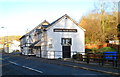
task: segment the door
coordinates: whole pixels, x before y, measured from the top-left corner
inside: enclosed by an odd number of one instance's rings
[[[62,46],[63,55],[62,53],[63,57],[64,58],[71,58],[71,46]]]

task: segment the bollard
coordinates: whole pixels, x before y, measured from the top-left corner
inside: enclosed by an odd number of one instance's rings
[[[115,66],[116,68],[117,66],[117,62],[118,58],[117,60],[118,56],[119,55],[116,55]]]
[[[114,56],[112,56],[113,67],[114,67],[114,63],[115,59],[114,61]]]
[[[89,55],[87,53],[87,62],[89,65]]]
[[[98,56],[99,65],[100,65],[101,59],[101,55]]]
[[[104,64],[104,54],[101,56],[102,60],[101,58],[102,62],[102,67]]]

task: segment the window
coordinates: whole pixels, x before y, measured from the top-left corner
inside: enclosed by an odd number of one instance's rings
[[[70,38],[62,38],[62,43],[60,44],[67,46],[72,45],[72,39]]]
[[[52,48],[52,44],[49,44],[49,48]]]

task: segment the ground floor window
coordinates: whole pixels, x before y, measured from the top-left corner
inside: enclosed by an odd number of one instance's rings
[[[52,48],[53,47],[52,44],[49,44],[49,48]]]

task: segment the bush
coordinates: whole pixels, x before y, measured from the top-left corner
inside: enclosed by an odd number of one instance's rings
[[[16,52],[21,52],[18,50],[16,50]]]
[[[76,53],[78,54],[73,55],[72,58],[78,60],[82,60],[82,54]]]
[[[85,49],[85,52],[88,53],[94,53],[99,49],[95,48],[91,48],[93,49]]]
[[[92,50],[92,53],[94,53],[99,49],[95,48],[90,49]]]
[[[92,49],[85,49],[85,53],[93,52],[92,51]]]
[[[118,51],[116,49],[109,47],[104,47],[97,50],[100,52],[105,52],[110,51],[108,52],[113,51]]]

